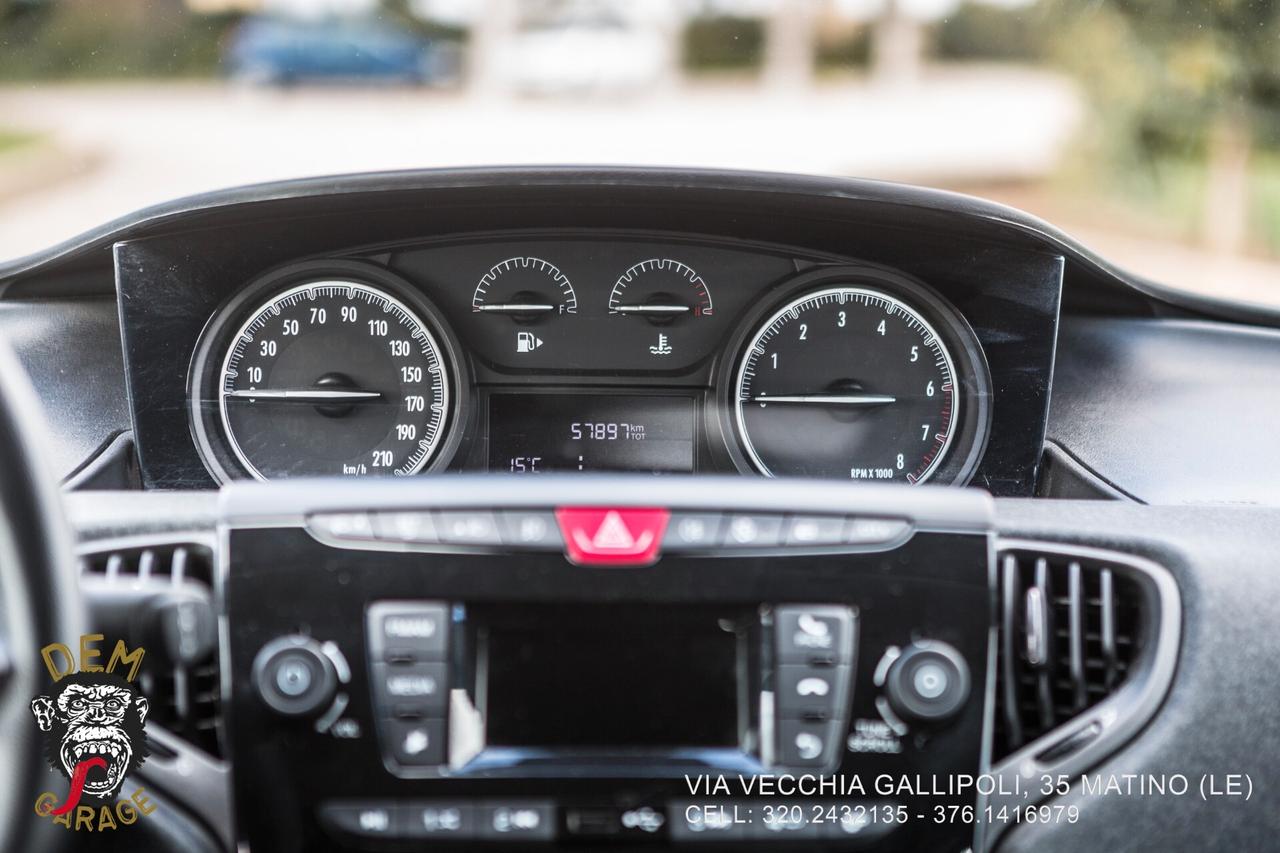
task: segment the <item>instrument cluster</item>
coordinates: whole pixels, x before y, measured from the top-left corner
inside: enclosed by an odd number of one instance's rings
[[[965,318],[934,285],[894,269],[755,244],[599,233],[566,238],[562,235],[485,236],[396,246],[356,255],[293,263],[263,272],[237,289],[209,318],[195,351],[188,384],[193,434],[205,465],[218,481],[336,475],[358,477],[403,476],[444,469],[484,470],[531,475],[552,471],[731,472],[867,481],[964,483],[979,464],[991,417],[991,380],[983,351]]]

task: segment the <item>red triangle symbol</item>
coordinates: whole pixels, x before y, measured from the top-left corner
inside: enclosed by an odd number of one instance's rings
[[[668,510],[653,508],[560,508],[555,511],[566,545],[567,557],[578,565],[646,565],[658,560],[661,541],[669,518]]]

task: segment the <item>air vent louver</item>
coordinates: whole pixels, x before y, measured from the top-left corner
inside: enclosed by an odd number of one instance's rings
[[[148,722],[158,725],[212,756],[221,757],[218,735],[220,724],[220,682],[216,649],[184,664],[168,664],[161,649],[148,653],[152,666],[144,665],[139,685],[151,703]],[[95,598],[93,590],[151,591],[178,590],[189,597],[193,594],[207,602],[212,600],[213,572],[212,554],[208,548],[196,545],[172,544],[89,554],[82,557],[82,569],[92,610]],[[137,614],[128,616],[131,624],[136,624]],[[136,636],[130,636],[130,642],[137,642]]]
[[[1140,592],[1124,573],[1104,563],[1018,550],[1000,553],[1000,627],[997,690],[998,707],[994,759],[1000,759],[1107,698],[1121,685],[1140,653],[1141,623]]]

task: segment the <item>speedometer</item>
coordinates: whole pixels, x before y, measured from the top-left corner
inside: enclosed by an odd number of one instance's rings
[[[963,321],[951,317],[926,291],[904,286],[883,287],[869,281],[830,281],[825,286],[802,291],[768,313],[747,337],[734,373],[733,421],[740,445],[753,468],[769,476],[810,476],[862,481],[921,483],[935,477],[961,444],[972,444],[974,418],[965,419],[967,407],[986,409],[985,400],[968,400],[962,390],[975,390],[973,361],[968,350],[954,353],[947,339]]]
[[[218,412],[229,450],[249,474],[259,479],[322,475],[373,476],[414,474],[427,465],[440,446],[450,414],[451,392],[449,368],[444,348],[420,313],[383,288],[353,279],[322,279],[295,284],[250,307],[226,349],[216,381]]]

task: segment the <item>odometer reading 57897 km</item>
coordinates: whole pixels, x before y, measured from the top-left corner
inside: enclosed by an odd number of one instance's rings
[[[807,293],[791,301],[772,314],[747,341],[737,371],[735,422],[746,454],[761,473],[777,476],[806,476],[914,483],[927,481],[945,457],[955,431],[960,403],[953,360],[941,338],[920,311],[897,297],[872,287],[838,286]]]
[[[449,378],[441,349],[425,322],[401,300],[378,288],[358,282],[325,280],[294,286],[254,309],[233,338],[222,365],[219,388],[220,413],[231,449],[252,476],[263,479],[319,475],[375,476],[412,474],[424,468],[440,442],[450,406]]]

